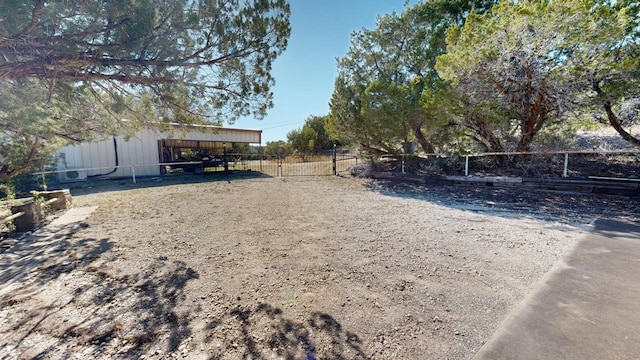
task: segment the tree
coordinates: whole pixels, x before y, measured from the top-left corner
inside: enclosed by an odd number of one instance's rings
[[[308,155],[324,151],[333,149],[334,145],[334,142],[325,128],[327,123],[328,116],[309,116],[301,128],[292,130],[287,133],[287,138],[289,147],[302,157],[302,160],[305,161]]]
[[[637,123],[640,119],[640,63],[640,3],[627,0],[612,3],[603,0],[595,1],[590,11],[591,17],[611,22],[616,21],[605,28],[607,32],[589,38],[587,42],[577,49],[580,55],[584,59],[581,64],[572,71],[575,76],[579,76],[583,89],[579,94],[581,100],[587,98],[591,103],[583,104],[587,110],[604,113],[606,120],[618,133],[623,139],[633,146],[640,147],[640,134],[634,135],[628,130],[629,126]],[[602,116],[596,115],[595,118],[604,123]]]
[[[316,131],[308,125],[304,125],[302,128],[298,129],[291,130],[287,135],[288,142],[292,149],[301,157],[303,162],[306,161],[307,156],[313,153],[315,149],[315,142],[317,141],[318,135]]]
[[[44,90],[45,97],[40,93],[28,102],[48,111],[53,107],[76,115],[89,114],[84,107],[89,103],[99,105],[103,116],[96,120],[86,115],[85,122],[117,122],[126,117],[130,121],[126,124],[142,124],[148,121],[181,122],[185,123],[206,121],[219,123],[252,114],[260,119],[272,105],[273,78],[270,74],[272,62],[286,47],[289,34],[289,6],[285,0],[255,1],[226,0],[88,1],[15,0],[0,3],[0,81],[6,92],[28,80],[34,82],[28,86]],[[21,163],[10,164],[3,158],[4,177],[12,176],[27,168]],[[65,122],[69,118],[54,111],[40,117],[54,122]],[[15,121],[8,112],[2,111],[3,123]],[[10,144],[16,138],[4,134],[2,144]],[[32,124],[19,131],[34,136]],[[53,145],[56,141],[50,133],[46,140]],[[103,126],[92,123],[88,128],[99,128]],[[68,140],[85,140],[70,136]],[[80,130],[77,135],[89,134]],[[65,126],[55,123],[54,128]]]
[[[577,110],[574,102],[585,89],[593,74],[607,73],[617,66],[610,51],[624,42],[624,27],[627,19],[624,11],[616,11],[604,2],[575,0],[561,2],[546,0],[511,1],[503,0],[493,7],[490,13],[469,15],[463,27],[452,27],[447,34],[447,53],[438,57],[436,67],[442,77],[452,83],[461,109],[458,115],[463,126],[491,151],[503,151],[506,147],[521,151],[529,151],[536,135],[550,122],[563,121],[570,110]]]
[[[427,116],[440,120],[435,124],[436,128],[432,137],[433,141],[439,144],[441,152],[452,153],[468,153],[473,152],[474,148],[479,145],[481,151],[488,152],[504,152],[500,134],[508,134],[508,130],[500,127],[503,114],[502,109],[482,103],[475,106],[469,102],[465,102],[465,98],[459,97],[454,88],[444,84],[435,90],[430,89],[423,92],[422,100]]]
[[[289,144],[282,140],[277,141],[267,142],[264,149],[264,154],[269,157],[273,157],[284,158],[290,155],[292,151]]]
[[[250,154],[253,149],[251,148],[250,144],[246,143],[234,143],[232,148],[232,152],[236,154],[246,154],[246,155]]]
[[[82,89],[78,87],[59,89],[58,95],[52,98],[48,89],[40,82],[34,79],[23,79],[19,80],[0,80],[0,182],[4,182],[32,168],[42,168],[50,163],[50,154],[65,143],[82,141],[93,136],[114,134],[118,131],[113,123],[102,121],[109,113],[81,93]]]
[[[483,11],[490,7],[495,1],[452,1],[436,0],[418,4],[408,8],[401,14],[392,13],[378,18],[376,30],[365,29],[351,34],[351,45],[347,55],[338,61],[338,75],[330,104],[331,110],[329,126],[336,135],[360,143],[367,148],[394,153],[401,152],[408,142],[416,140],[424,151],[430,153],[435,149],[430,140],[432,129],[440,119],[427,117],[421,100],[424,89],[434,89],[439,86],[440,80],[434,68],[436,57],[445,51],[444,33],[449,25],[463,23],[466,15],[473,8]],[[401,112],[390,112],[393,103]]]
[[[306,119],[305,124],[316,132],[317,136],[314,142],[314,151],[319,152],[333,149],[335,141],[330,136],[326,129],[326,125],[328,120],[328,115],[323,116],[311,116]]]
[[[46,92],[33,81],[11,82],[4,81],[0,87],[0,170],[0,183],[16,176],[27,169],[32,163],[40,166],[45,165],[46,159],[41,155],[50,153],[57,143],[45,139],[56,138],[55,134],[60,130],[58,124],[53,118],[53,111],[45,107]],[[33,99],[41,100],[33,103]]]

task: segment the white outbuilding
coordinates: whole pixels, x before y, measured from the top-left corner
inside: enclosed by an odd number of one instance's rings
[[[198,149],[214,153],[221,153],[233,148],[233,144],[261,144],[261,138],[262,130],[228,128],[208,125],[188,125],[172,124],[173,131],[161,131],[157,129],[145,129],[130,137],[120,136],[97,142],[72,145],[61,148],[57,153],[59,181],[77,181],[93,177],[108,178],[115,178],[137,176],[156,176],[165,172],[167,164],[180,160],[180,154],[183,149]]]

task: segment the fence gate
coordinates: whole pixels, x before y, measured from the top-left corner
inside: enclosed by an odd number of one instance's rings
[[[357,164],[357,157],[353,155],[337,153],[339,151],[334,151],[324,154],[317,154],[305,156],[296,155],[292,155],[281,158],[276,157],[274,158],[263,160],[260,165],[260,171],[268,175],[276,177],[309,176],[323,176],[336,175],[346,172],[350,166]]]

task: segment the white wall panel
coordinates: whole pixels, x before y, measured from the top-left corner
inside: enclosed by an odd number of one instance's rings
[[[82,147],[78,145],[74,146],[67,146],[62,148],[57,152],[59,160],[57,169],[59,169],[83,168],[84,164],[82,154]]]

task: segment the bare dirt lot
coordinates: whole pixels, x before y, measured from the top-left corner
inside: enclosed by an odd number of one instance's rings
[[[0,282],[0,358],[76,358],[301,359],[471,359],[502,321],[560,256],[567,252],[595,217],[638,219],[638,199],[585,195],[530,193],[484,187],[455,187],[443,185],[418,185],[334,177],[276,178],[248,178],[230,177],[183,184],[150,181],[134,186],[124,182],[108,187],[73,190],[75,206],[96,205],[100,208],[79,227],[71,229],[32,251],[41,262],[11,283]],[[20,273],[23,262],[16,261],[2,271]],[[12,250],[0,255],[6,262]]]

